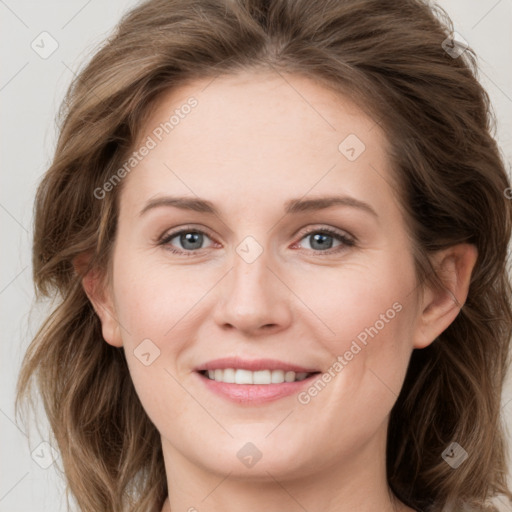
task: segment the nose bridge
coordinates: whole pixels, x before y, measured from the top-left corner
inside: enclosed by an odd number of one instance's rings
[[[246,236],[235,248],[232,270],[228,275],[216,311],[216,319],[219,324],[230,325],[244,331],[252,331],[266,326],[281,327],[289,321],[289,313],[286,296],[286,288],[269,268],[274,266],[272,262],[271,251],[252,236]]]

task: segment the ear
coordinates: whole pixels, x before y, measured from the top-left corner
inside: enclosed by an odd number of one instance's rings
[[[74,258],[73,265],[77,274],[81,276],[82,286],[101,322],[102,328],[102,333],[104,340],[112,346],[119,347],[123,345],[120,333],[120,327],[117,320],[111,288],[107,283],[103,273],[98,268],[89,268],[90,255],[86,254],[82,254]]]
[[[435,269],[444,286],[444,290],[436,290],[429,284],[425,285],[421,302],[417,327],[414,338],[414,348],[424,348],[430,344],[454,321],[467,298],[471,276],[475,264],[478,256],[478,252],[475,245],[465,243],[456,245],[440,251],[434,255],[432,262]]]

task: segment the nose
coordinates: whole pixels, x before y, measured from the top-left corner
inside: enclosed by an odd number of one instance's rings
[[[222,281],[217,292],[214,320],[223,330],[238,330],[249,336],[267,335],[286,329],[291,323],[292,316],[290,300],[294,295],[287,286],[285,275],[281,276],[275,264],[270,263],[266,250],[254,261],[248,262],[238,254],[234,254],[232,269]]]

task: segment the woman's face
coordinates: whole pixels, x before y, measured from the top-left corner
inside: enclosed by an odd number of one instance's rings
[[[369,461],[377,452],[383,455],[388,416],[400,390],[412,349],[419,344],[419,306],[411,245],[392,184],[385,137],[379,125],[341,97],[303,77],[248,73],[195,82],[177,89],[160,101],[134,148],[138,156],[126,165],[114,252],[109,314],[102,314],[103,334],[108,343],[124,347],[134,385],[147,413],[161,434],[166,460],[192,464],[210,472],[252,477],[272,475],[284,479],[335,468],[347,460]],[[197,371],[208,368],[220,383]]]

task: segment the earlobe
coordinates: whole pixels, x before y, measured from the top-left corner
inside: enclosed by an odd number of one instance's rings
[[[455,320],[467,298],[471,277],[478,255],[475,245],[463,243],[453,246],[438,252],[433,259],[433,265],[443,285],[443,289],[437,290],[432,286],[426,285],[423,295],[414,342],[414,348],[424,348],[429,345]]]
[[[111,291],[106,283],[103,275],[98,268],[87,269],[88,261],[88,257],[84,255],[80,255],[72,261],[76,272],[81,278],[82,286],[86,294],[101,322],[103,338],[108,343],[113,346],[118,347],[122,347],[122,340],[120,334],[119,324],[117,320],[114,304]]]

